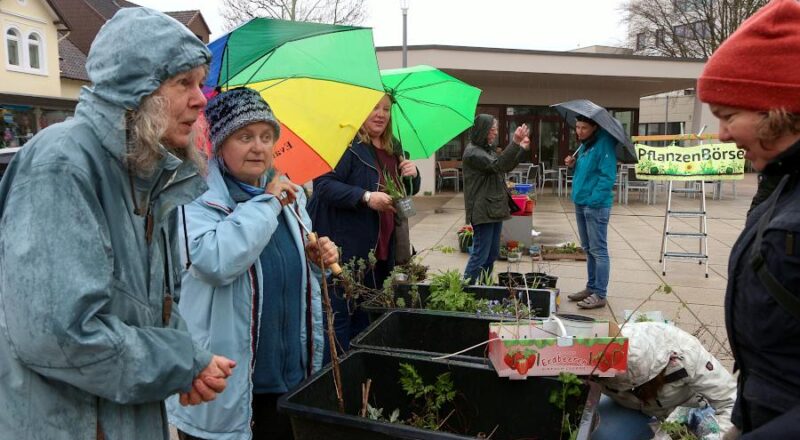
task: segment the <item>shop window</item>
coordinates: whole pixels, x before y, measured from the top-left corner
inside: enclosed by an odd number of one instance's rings
[[[16,66],[20,66],[20,57],[21,53],[20,48],[20,35],[18,30],[11,28],[6,31],[7,62],[9,65]]]
[[[37,33],[30,33],[28,36],[28,44],[29,66],[31,69],[40,70],[41,68],[42,51],[41,38]]]

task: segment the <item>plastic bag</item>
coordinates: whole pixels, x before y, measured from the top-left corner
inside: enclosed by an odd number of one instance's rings
[[[695,408],[685,407],[678,407],[667,417],[666,421],[679,423],[686,426],[689,432],[695,435],[698,440],[721,440],[723,434],[715,417],[715,411],[713,407],[709,406]],[[672,440],[672,437],[661,429],[661,422],[651,423],[654,434],[654,440]]]

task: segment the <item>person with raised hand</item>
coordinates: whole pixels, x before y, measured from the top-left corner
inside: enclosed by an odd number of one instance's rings
[[[505,174],[515,168],[530,152],[529,128],[526,124],[517,127],[508,146],[499,155],[493,148],[498,135],[498,122],[489,114],[479,114],[475,119],[470,135],[470,142],[463,155],[464,188],[464,198],[466,214],[466,222],[473,226],[473,248],[464,272],[464,278],[474,284],[484,274],[491,275],[495,262],[499,255],[502,222],[511,218],[509,205],[510,197],[506,189]]]

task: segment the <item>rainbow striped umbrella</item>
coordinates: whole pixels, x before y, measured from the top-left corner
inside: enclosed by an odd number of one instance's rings
[[[257,90],[270,105],[281,124],[281,137],[274,147],[275,166],[296,183],[303,183],[333,169],[362,124],[384,93],[376,58],[371,29],[355,27],[255,18],[208,45],[213,55],[207,85],[225,90],[245,86]]]

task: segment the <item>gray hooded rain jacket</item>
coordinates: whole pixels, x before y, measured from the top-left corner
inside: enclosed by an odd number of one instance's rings
[[[211,354],[195,345],[178,313],[163,310],[167,293],[177,297],[180,271],[176,237],[176,206],[190,202],[207,188],[195,167],[167,152],[150,178],[130,177],[125,164],[125,112],[137,108],[142,98],[154,92],[165,79],[209,62],[210,53],[190,31],[169,16],[143,8],[124,8],[99,31],[86,63],[93,87],[82,90],[74,119],[44,129],[22,148],[0,183],[0,437],[6,439],[81,440],[94,439],[169,439],[163,400],[172,394],[189,390],[194,377],[211,362]],[[134,212],[133,196],[152,213],[152,234],[146,234],[145,217]]]

